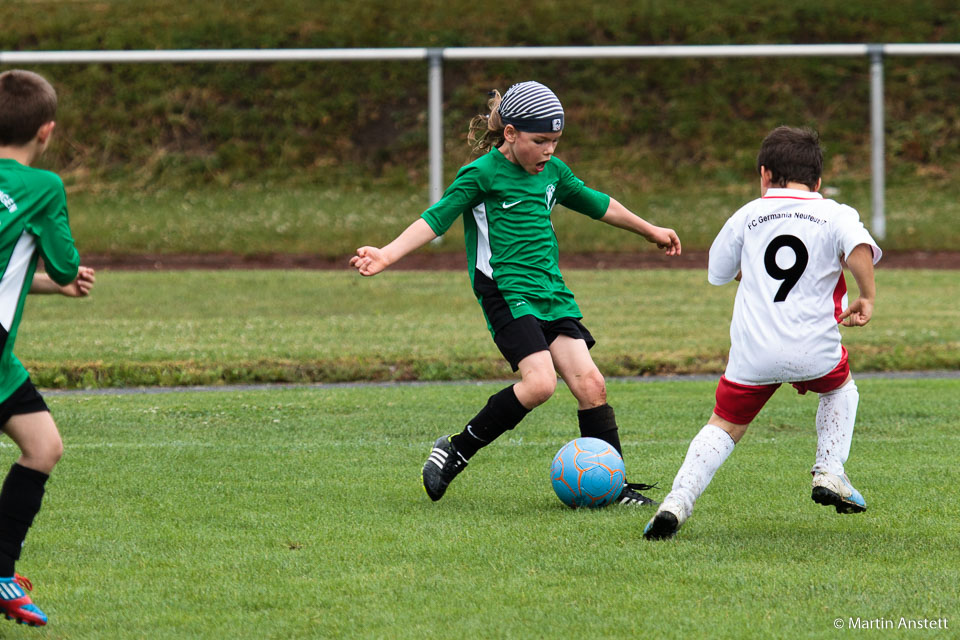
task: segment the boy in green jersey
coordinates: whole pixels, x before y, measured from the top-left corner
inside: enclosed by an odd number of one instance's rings
[[[562,106],[553,92],[542,84],[530,81],[513,85],[502,97],[493,91],[490,116],[479,116],[472,121],[470,138],[485,155],[462,168],[441,199],[384,248],[361,246],[349,263],[365,276],[375,275],[409,253],[446,232],[457,218],[463,217],[470,279],[495,343],[522,380],[491,396],[486,405],[459,434],[438,438],[422,470],[424,488],[432,500],[440,500],[449,484],[476,452],[519,423],[529,411],[548,400],[555,391],[558,372],[577,400],[581,436],[603,439],[622,454],[615,414],[606,399],[605,380],[588,353],[595,341],[581,321],[582,314],[559,269],[557,240],[550,217],[553,206],[557,203],[611,225],[637,233],[672,256],[680,254],[681,244],[674,230],[655,226],[636,216],[611,197],[587,187],[553,154],[565,124]],[[619,504],[646,504],[654,502],[636,491],[650,486],[628,483],[617,500]]]
[[[29,167],[45,150],[52,136],[57,99],[53,88],[43,77],[28,71],[14,70],[0,73],[0,427],[22,451],[0,488],[0,608],[7,618],[28,625],[45,625],[48,619],[24,591],[33,589],[29,581],[15,573],[14,568],[27,533],[41,505],[45,483],[63,451],[62,439],[43,399],[32,384],[24,367],[12,353],[27,293],[59,293],[77,298],[87,295],[94,282],[94,270],[79,265],[79,258],[69,227],[63,182],[55,174]],[[35,273],[39,256],[43,258],[46,274]]]

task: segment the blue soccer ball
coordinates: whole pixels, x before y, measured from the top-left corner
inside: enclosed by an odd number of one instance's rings
[[[551,481],[555,492],[563,503],[573,508],[583,507],[596,508],[608,505],[620,495],[625,482],[625,467],[622,457],[610,444],[597,438],[581,437],[566,444],[556,455],[551,466]]]

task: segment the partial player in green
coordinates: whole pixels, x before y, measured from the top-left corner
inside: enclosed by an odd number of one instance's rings
[[[551,220],[552,208],[558,203],[592,218],[638,234],[673,256],[681,254],[680,240],[674,230],[656,226],[640,218],[611,197],[587,187],[554,153],[564,127],[564,111],[556,95],[543,84],[531,81],[514,84],[503,96],[493,91],[489,115],[478,116],[471,122],[469,139],[481,157],[462,168],[441,199],[384,248],[361,246],[349,263],[364,276],[373,276],[447,231],[457,218],[463,218],[469,276],[496,346],[522,379],[490,397],[487,403],[459,434],[438,438],[422,470],[424,488],[432,500],[438,500],[476,452],[519,423],[529,411],[547,401],[555,392],[558,372],[578,401],[578,419],[581,436],[600,438],[622,453],[615,414],[607,402],[605,380],[588,352],[596,341],[581,321],[582,314],[559,269],[558,244]],[[649,485],[627,484],[616,502],[620,504],[648,504],[654,502],[638,492]]]
[[[64,451],[60,434],[42,397],[34,387],[25,368],[12,352],[28,293],[58,293],[73,297],[87,296],[94,283],[94,270],[81,266],[68,221],[66,197],[62,181],[56,174],[29,166],[45,151],[53,135],[57,97],[53,87],[42,77],[29,71],[13,70],[0,74],[0,346],[0,426],[22,452],[8,473],[0,489],[0,608],[6,617],[26,625],[45,625],[48,619],[23,590],[32,590],[31,582],[14,572],[27,533],[41,505],[46,481]],[[36,273],[39,256],[43,258],[46,273]]]

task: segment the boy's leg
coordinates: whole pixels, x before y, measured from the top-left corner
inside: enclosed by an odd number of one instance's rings
[[[12,415],[2,429],[11,438],[21,451],[17,464],[49,475],[63,455],[63,445],[61,437],[50,412],[42,411]]]
[[[812,391],[820,394],[816,423],[818,439],[815,463],[811,471],[813,475],[811,498],[819,504],[835,507],[837,513],[859,513],[866,510],[866,504],[862,495],[853,487],[843,469],[850,449],[859,399],[859,393],[850,373],[847,350],[842,346],[840,361],[834,369],[821,378],[793,383],[800,394]]]
[[[592,437],[608,442],[622,457],[623,453],[614,410],[607,402],[605,379],[592,359],[586,340],[560,334],[550,343],[550,351],[557,370],[578,402],[578,422],[581,437]],[[638,491],[653,488],[646,484],[626,483],[617,500],[617,504],[630,505],[659,504]]]
[[[684,460],[673,482],[670,492],[664,500],[662,508],[673,512],[678,520],[678,526],[691,515],[695,502],[706,489],[716,472],[732,452],[738,439],[745,432],[747,425],[735,425],[713,414],[707,424],[703,426],[691,442]]]
[[[839,388],[832,391],[820,394],[816,422],[818,439],[815,462],[811,472],[826,472],[838,475],[844,474],[844,465],[848,458],[851,446],[859,398],[858,388],[852,378]]]
[[[716,405],[709,420],[692,440],[683,463],[676,476],[671,489],[653,518],[644,529],[644,536],[648,539],[671,538],[692,513],[695,502],[706,489],[716,472],[729,456],[749,425],[779,385],[750,386],[732,383],[722,376],[716,392]]]
[[[40,509],[45,489],[45,483],[62,453],[62,441],[49,411],[24,414],[13,415],[3,427],[4,432],[20,447],[22,454],[9,471],[0,490],[0,578],[14,576],[14,563],[19,559],[21,547],[36,515]]]
[[[593,361],[585,341],[564,335],[558,335],[550,345],[550,353],[557,370],[578,402],[578,419],[581,436],[598,438],[607,442],[622,455],[622,447],[619,439],[618,428],[612,407],[607,403],[605,379]]]
[[[435,501],[443,496],[449,484],[465,467],[470,459],[477,451],[517,425],[531,409],[548,399],[555,389],[556,377],[549,351],[539,351],[523,358],[518,365],[522,381],[503,389],[490,397],[483,408],[460,433],[452,436],[443,436],[436,441],[422,471],[424,487],[430,498]]]
[[[821,393],[816,420],[818,439],[815,463],[812,469],[813,477],[812,499],[820,504],[835,507],[837,513],[858,513],[866,510],[866,504],[861,494],[854,488],[845,474],[844,465],[849,455],[859,399],[858,387],[851,378],[842,386],[832,391]]]
[[[503,389],[490,397],[484,407],[468,424],[461,433],[451,436],[451,440],[465,459],[469,459],[481,448],[491,443],[508,430],[512,429],[534,408],[549,399],[556,387],[556,373],[548,351],[541,351],[526,357],[519,364],[521,381]]]
[[[24,541],[36,515],[40,510],[45,489],[45,482],[62,454],[62,441],[52,417],[48,411],[13,415],[2,428],[20,448],[22,455],[9,471],[0,490],[0,607],[8,618],[32,625],[44,625],[47,617],[34,605],[20,586],[25,583],[16,581],[15,568]]]

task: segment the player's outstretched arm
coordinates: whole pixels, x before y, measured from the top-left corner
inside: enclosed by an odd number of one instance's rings
[[[396,262],[409,253],[425,245],[437,236],[431,228],[423,218],[418,218],[392,242],[381,248],[366,246],[358,248],[355,256],[350,259],[350,266],[356,268],[359,273],[364,276],[371,276],[377,274]]]
[[[608,208],[601,220],[610,225],[636,233],[664,250],[667,256],[681,255],[681,244],[678,236],[673,229],[653,225],[633,213],[612,197]]]
[[[873,249],[867,244],[859,244],[846,258],[846,264],[854,276],[859,289],[859,297],[840,314],[838,322],[846,326],[863,326],[871,320],[876,294],[873,260]]]
[[[59,285],[44,273],[35,273],[31,284],[30,293],[35,294],[54,294],[58,293],[70,297],[85,297],[89,294],[95,283],[95,272],[93,268],[80,265],[78,275],[74,280],[66,285]]]

